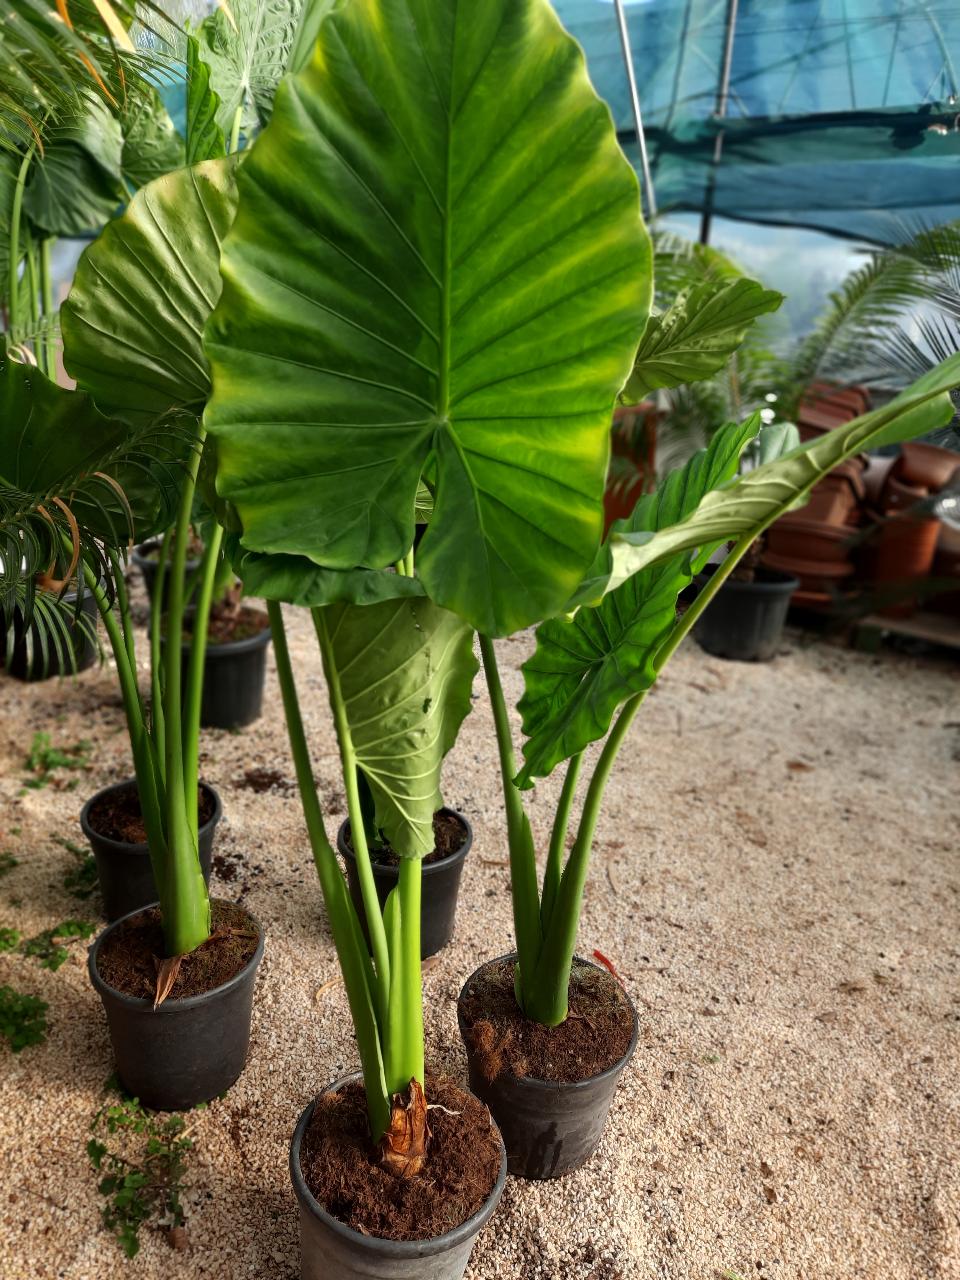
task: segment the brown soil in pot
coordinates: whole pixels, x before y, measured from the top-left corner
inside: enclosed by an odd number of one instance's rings
[[[634,1029],[633,1012],[619,983],[609,972],[575,959],[571,972],[568,1018],[557,1027],[546,1027],[524,1018],[514,996],[514,960],[504,959],[488,963],[471,982],[459,1005],[472,1050],[477,1056],[483,1073],[491,1082],[504,1072],[520,1077],[571,1083],[596,1076],[621,1060],[629,1048]]]
[[[88,816],[89,823],[95,832],[109,839],[134,844],[147,844],[147,835],[136,785],[131,784],[128,788],[101,797],[91,806]],[[212,818],[215,811],[215,803],[212,795],[201,786],[198,790],[198,824],[201,828]]]
[[[264,611],[245,606],[237,610],[222,606],[214,606],[211,610],[208,625],[208,644],[212,646],[242,641],[256,635],[268,629],[270,625],[268,616]],[[189,627],[185,627],[185,640],[189,641],[190,635]]]
[[[436,863],[456,853],[461,849],[467,838],[467,831],[463,824],[454,814],[439,812],[433,816],[433,824],[435,843],[434,850],[422,859],[423,864]],[[400,856],[386,843],[370,850],[372,863],[384,866],[399,866]],[[346,844],[353,850],[350,826],[348,822],[345,833]]]
[[[362,1082],[353,1082],[337,1092],[319,1095],[301,1150],[301,1170],[309,1189],[326,1211],[353,1229],[367,1235],[394,1240],[428,1240],[444,1234],[468,1219],[483,1206],[495,1186],[501,1163],[500,1142],[485,1105],[447,1079],[427,1077],[426,1088],[430,1134],[426,1164],[420,1176],[400,1180],[382,1168],[371,1139]]]
[[[209,940],[184,958],[167,1002],[203,994],[227,982],[244,968],[255,953],[259,939],[259,930],[247,912],[238,905],[218,899],[211,899],[212,931]],[[101,946],[97,961],[98,973],[108,985],[125,994],[152,1000],[156,989],[158,963],[165,955],[160,913],[157,908],[149,908],[119,925]]]

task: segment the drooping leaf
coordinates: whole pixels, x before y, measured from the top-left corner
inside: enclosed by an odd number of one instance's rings
[[[804,501],[815,483],[841,462],[859,452],[923,435],[947,424],[955,411],[948,393],[960,385],[960,354],[941,364],[885,406],[835,428],[776,461],[757,468],[723,490],[708,494],[688,519],[657,532],[615,532],[611,538],[614,568],[608,588],[613,589],[630,576],[679,552],[735,538],[756,537],[778,517]]]
[[[666,312],[650,316],[637,353],[633,371],[624,390],[629,401],[640,401],[654,389],[675,387],[708,378],[720,371],[740,345],[753,321],[760,316],[776,310],[783,302],[783,294],[763,288],[757,281],[742,277],[731,281],[721,278],[709,279],[681,294]]]
[[[121,116],[122,142],[121,165],[123,176],[133,187],[138,188],[163,175],[185,165],[185,147],[158,93],[154,90],[150,96],[144,95],[132,101]]]
[[[186,162],[189,167],[201,161],[222,158],[225,154],[225,143],[223,130],[216,121],[221,99],[210,86],[210,69],[202,59],[199,42],[193,35],[187,37],[186,76]]]
[[[689,584],[703,561],[684,551],[623,583],[597,606],[580,608],[574,616],[550,619],[537,628],[537,649],[523,666],[525,692],[518,705],[523,719],[525,764],[516,781],[520,787],[531,787],[535,777],[548,775],[558,763],[579,753],[586,745],[605,736],[615,711],[629,697],[650,688],[656,677],[655,659],[675,620],[678,596]],[[703,496],[735,475],[743,447],[756,436],[761,422],[756,414],[742,424],[729,424],[716,433],[709,447],[696,454],[685,466],[669,474],[656,493],[642,497],[628,521],[619,522],[618,529],[651,531],[671,526],[691,513]]]
[[[303,557],[278,553],[270,555],[248,551],[243,548],[237,535],[227,533],[224,540],[225,551],[249,595],[309,607],[339,602],[366,605],[399,598],[424,595],[424,587],[418,578],[400,575],[391,569],[373,570],[358,568],[351,570],[326,569]]]
[[[209,391],[209,369],[201,341],[203,327],[220,291],[219,247],[236,209],[235,160],[229,158],[175,171],[150,183],[135,195],[125,212],[111,223],[81,257],[71,291],[61,310],[65,366],[80,386],[92,393],[100,406],[135,422],[178,408],[201,410]]]
[[[220,99],[216,120],[225,135],[230,136],[238,109],[242,131],[248,135],[269,119],[277,86],[285,72],[297,32],[302,0],[230,0],[231,22],[221,7],[209,15],[199,27],[201,55],[210,70],[210,85]]]
[[[472,631],[461,619],[422,597],[361,606],[334,603],[319,615],[329,634],[340,689],[347,712],[351,744],[374,797],[377,823],[398,855],[421,858],[434,850],[433,815],[442,804],[440,781],[441,764],[471,706],[471,685],[479,665],[474,655]]]
[[[330,568],[383,567],[399,559],[413,543],[415,493],[426,467],[437,505],[416,561],[429,595],[488,634],[504,634],[555,611],[576,588],[598,545],[612,406],[632,363],[651,295],[649,240],[640,220],[636,179],[619,150],[608,112],[590,87],[580,50],[562,29],[547,0],[493,0],[476,7],[445,0],[374,0],[342,7],[323,20],[313,60],[278,91],[272,119],[240,171],[241,202],[223,257],[224,293],[205,335],[215,386],[205,421],[221,446],[218,486],[239,510],[247,548],[302,555]]]
[[[76,115],[53,130],[41,156],[35,157],[30,169],[24,196],[23,209],[33,224],[46,235],[79,236],[98,229],[108,221],[124,197],[122,170],[123,138],[118,118],[98,100],[90,100]]]

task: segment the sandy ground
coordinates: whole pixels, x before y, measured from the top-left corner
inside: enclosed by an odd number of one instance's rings
[[[958,669],[949,662],[856,654],[791,636],[776,662],[756,668],[707,659],[694,644],[681,653],[635,725],[607,796],[582,924],[581,950],[602,949],[624,974],[641,1014],[640,1048],[621,1086],[600,1151],[579,1175],[551,1185],[509,1181],[499,1212],[475,1248],[469,1280],[716,1280],[725,1275],[783,1280],[956,1280],[960,1275],[960,949],[960,869],[957,862]],[[217,845],[235,879],[213,883],[225,895],[238,892],[268,928],[248,1066],[227,1097],[196,1117],[187,1253],[145,1230],[141,1254],[129,1265],[99,1223],[99,1201],[84,1147],[111,1063],[104,1018],[86,976],[82,942],[56,974],[21,955],[0,955],[0,980],[49,1000],[50,1038],[16,1057],[0,1046],[0,1276],[3,1280],[294,1279],[299,1276],[295,1205],[286,1168],[290,1132],[310,1095],[356,1060],[336,971],[296,795],[240,788],[245,768],[262,765],[292,774],[272,667],[264,720],[243,734],[206,734],[202,771],[221,791],[226,812]],[[0,826],[21,864],[0,882],[0,922],[30,934],[94,907],[74,901],[61,885],[72,858],[51,836],[81,840],[77,814],[86,795],[131,771],[113,675],[106,669],[31,689],[5,678],[0,686]],[[470,815],[477,837],[465,874],[456,940],[425,978],[429,1057],[434,1067],[463,1074],[453,1003],[462,981],[481,960],[509,949],[512,931],[492,723],[479,685],[476,705],[446,768],[446,799]],[[301,617],[291,627],[320,789],[331,815],[343,806],[317,653]],[[95,759],[75,790],[21,791],[24,753],[41,728],[60,745],[93,738]],[[500,646],[508,692],[515,700],[530,636]],[[533,825],[543,844],[557,787],[547,783],[532,802]]]

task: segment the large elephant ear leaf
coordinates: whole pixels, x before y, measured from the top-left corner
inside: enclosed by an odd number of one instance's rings
[[[210,85],[220,100],[217,112],[217,122],[228,137],[237,122],[246,136],[269,119],[276,87],[286,70],[299,27],[301,0],[232,0],[229,17],[223,5],[205,18],[199,29],[202,59],[210,69]]]
[[[224,293],[205,334],[215,384],[205,421],[219,442],[218,486],[240,511],[244,544],[253,551],[297,553],[331,568],[385,567],[412,545],[417,484],[426,468],[437,504],[416,563],[429,595],[488,634],[503,634],[555,612],[577,587],[599,544],[612,406],[627,376],[650,307],[651,257],[635,176],[619,150],[608,110],[590,87],[581,50],[563,30],[547,0],[490,0],[479,6],[444,0],[364,0],[324,17],[311,62],[279,87],[272,118],[240,171],[241,202],[223,253]]]
[[[134,196],[124,214],[110,223],[81,257],[71,291],[61,310],[65,367],[82,388],[91,392],[102,409],[136,422],[179,408],[200,413],[210,388],[209,368],[202,347],[202,329],[220,293],[219,248],[236,211],[235,162],[229,158],[181,169],[152,181]]]
[[[598,606],[580,608],[573,616],[550,619],[537,629],[537,648],[523,667],[525,691],[518,706],[523,719],[525,764],[516,781],[522,787],[532,786],[534,778],[548,775],[556,765],[607,734],[614,712],[629,697],[650,688],[657,676],[656,657],[675,621],[678,595],[688,586],[698,566],[689,553],[681,553],[630,579],[603,599]],[[758,434],[760,416],[754,415],[742,424],[730,424],[716,433],[711,444],[666,478],[656,493],[641,498],[630,519],[617,526],[629,530],[655,530],[672,525],[693,511],[704,495],[733,478],[744,446]]]
[[[328,682],[336,683],[346,713],[352,749],[373,795],[377,823],[397,853],[406,857],[423,857],[434,850],[433,815],[441,807],[440,774],[442,762],[471,706],[471,684],[479,666],[474,655],[472,630],[459,618],[422,597],[363,606],[339,604],[318,611],[317,622],[332,658],[333,671],[327,670]]]

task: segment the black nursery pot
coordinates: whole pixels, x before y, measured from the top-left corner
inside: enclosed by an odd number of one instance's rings
[[[761,570],[755,582],[744,582],[728,579],[721,587],[697,623],[694,632],[701,647],[713,656],[742,661],[768,661],[775,657],[780,645],[791,597],[801,587],[798,579],[773,570]],[[710,569],[701,576],[701,585],[709,579]]]
[[[31,620],[29,628],[24,628],[22,616],[18,612],[14,617],[14,644],[8,669],[10,675],[30,683],[61,675],[68,675],[88,669],[94,664],[98,656],[98,646],[90,634],[71,616],[65,622],[75,660],[75,669],[67,662],[61,671],[56,648],[48,639],[45,657],[36,621]],[[81,612],[94,630],[99,616],[95,600],[90,591],[84,591]],[[74,607],[77,600],[77,592],[65,593],[61,606]],[[0,614],[0,659],[5,646],[5,620]]]
[[[106,919],[111,922],[157,901],[157,895],[147,843],[137,844],[117,840],[98,833],[90,824],[90,811],[99,798],[115,793],[136,788],[136,780],[128,780],[100,790],[86,802],[81,811],[80,822],[84,834],[90,844],[95,857]],[[221,800],[216,790],[204,782],[200,787],[213,801],[213,814],[198,830],[198,851],[205,881],[209,882],[215,831],[223,813]]]
[[[128,995],[111,988],[100,976],[96,963],[104,941],[128,916],[109,925],[91,945],[88,956],[88,969],[92,984],[100,996],[106,1013],[119,1081],[124,1089],[148,1108],[165,1111],[184,1110],[219,1096],[235,1082],[243,1070],[249,1045],[253,993],[257,969],[263,956],[264,936],[260,922],[247,912],[260,934],[256,952],[240,973],[209,992],[179,1000],[168,999],[155,1010],[151,1000]]]
[[[439,812],[455,817],[465,829],[465,841],[459,850],[437,861],[422,864],[423,885],[421,903],[421,960],[431,956],[448,944],[453,936],[460,882],[464,861],[472,846],[473,834],[471,825],[465,815],[445,807]],[[339,826],[336,848],[344,858],[349,891],[368,943],[369,939],[355,854],[347,838],[349,823],[348,819]],[[385,904],[389,894],[399,881],[399,866],[381,864],[371,857],[374,880],[381,909]]]
[[[507,1162],[504,1156],[496,1183],[488,1199],[478,1212],[459,1226],[441,1236],[421,1241],[396,1241],[360,1234],[327,1212],[314,1197],[303,1178],[300,1159],[302,1142],[313,1114],[314,1101],[302,1113],[296,1128],[290,1149],[290,1173],[300,1208],[301,1280],[462,1280],[476,1237],[496,1208],[505,1184]],[[331,1093],[362,1077],[354,1073],[340,1079],[328,1088]]]
[[[271,639],[270,629],[266,628],[256,634],[239,640],[206,645],[200,719],[201,727],[231,730],[242,728],[256,721],[261,716],[266,667],[266,651]],[[185,668],[191,646],[186,643],[183,647],[183,660]]]
[[[465,983],[458,998],[458,1026],[467,1053],[469,1089],[486,1104],[501,1131],[506,1148],[509,1172],[518,1177],[540,1180],[557,1178],[581,1167],[595,1151],[600,1140],[621,1074],[636,1050],[639,1028],[635,1007],[629,1002],[634,1028],[629,1047],[621,1059],[601,1073],[579,1082],[544,1081],[530,1077],[516,1077],[504,1070],[493,1082],[488,1081],[470,1044],[461,1007],[470,985],[486,965],[476,970]],[[517,959],[514,954],[500,959]]]
[[[152,602],[159,567],[158,561],[149,553],[159,551],[160,541],[150,541],[134,548],[130,558],[141,572],[150,601]],[[169,589],[169,561],[164,580],[162,606],[165,611],[167,606]],[[199,567],[200,561],[195,559],[187,559],[185,566],[185,574],[187,578]]]

